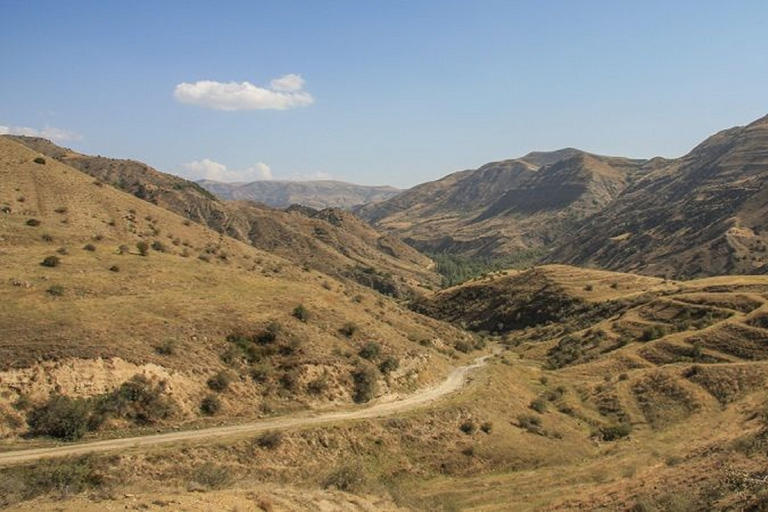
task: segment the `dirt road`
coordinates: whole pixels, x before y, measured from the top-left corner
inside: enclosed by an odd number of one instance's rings
[[[169,443],[216,438],[243,436],[268,430],[310,426],[341,421],[382,417],[413,410],[432,402],[462,387],[469,372],[484,365],[489,356],[484,356],[475,360],[473,364],[454,369],[447,379],[437,386],[412,394],[401,400],[376,404],[365,408],[314,414],[300,414],[236,425],[217,427],[200,430],[183,431],[138,437],[109,440],[0,453],[0,466],[12,465],[34,461],[42,458],[132,449]]]

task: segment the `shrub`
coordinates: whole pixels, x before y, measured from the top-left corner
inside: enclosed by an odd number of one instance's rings
[[[207,386],[212,390],[217,392],[221,392],[226,391],[232,379],[230,374],[223,370],[213,376],[209,378],[207,382]]]
[[[43,234],[41,237],[41,239],[45,242],[51,242],[53,241],[53,237],[49,234]]]
[[[173,404],[168,398],[164,396],[165,386],[164,382],[154,383],[143,375],[137,374],[113,391],[98,398],[95,409],[98,416],[92,420],[92,427],[99,424],[109,417],[116,417],[128,420],[139,425],[149,425],[173,415]]]
[[[56,285],[52,285],[47,289],[47,293],[48,293],[53,296],[63,296],[65,292],[65,288],[61,285],[55,284]]]
[[[165,341],[160,345],[155,348],[156,352],[161,355],[170,356],[175,354],[176,352],[177,345],[175,340],[170,339]]]
[[[158,252],[166,252],[167,249],[165,245],[160,241],[153,241],[151,245],[152,249]]]
[[[468,435],[470,435],[476,432],[477,428],[476,424],[471,420],[464,420],[466,421],[462,422],[459,428],[462,432]]]
[[[309,317],[309,313],[307,309],[302,304],[298,304],[293,310],[292,315],[299,320],[303,322],[308,321]]]
[[[542,397],[538,397],[529,404],[529,408],[539,413],[545,413],[547,406],[546,400]]]
[[[26,225],[29,226],[33,227],[37,227],[41,225],[41,221],[37,219],[32,218],[32,219],[27,220]]]
[[[41,156],[37,156],[39,157],[34,158],[33,162],[37,164],[44,165],[46,164],[46,159]]]
[[[346,492],[359,492],[366,482],[365,474],[362,468],[357,465],[345,465],[335,470],[328,475],[324,482],[324,487],[329,488],[334,487],[339,490]]]
[[[230,483],[232,479],[231,471],[226,467],[207,462],[195,470],[192,475],[192,480],[199,485],[200,485],[209,489],[221,489]]]
[[[140,255],[143,256],[147,256],[149,251],[149,244],[145,241],[138,241],[136,245],[137,250],[138,250]]]
[[[31,498],[45,494],[54,493],[64,496],[80,493],[88,489],[95,489],[103,486],[106,482],[103,463],[90,454],[81,456],[44,459],[23,470],[24,492],[24,498]]]
[[[201,413],[205,415],[212,416],[218,413],[221,409],[221,402],[218,396],[210,394],[203,398],[200,405],[200,409]]]
[[[343,335],[348,338],[352,337],[358,330],[358,326],[351,322],[347,322],[339,329],[339,333]]]
[[[623,422],[618,424],[605,426],[599,429],[599,433],[601,438],[605,441],[612,441],[628,436],[631,432],[632,427],[630,423],[626,422]]]
[[[319,395],[326,391],[328,387],[328,379],[326,374],[324,374],[314,379],[307,384],[307,391],[311,394],[315,395]]]
[[[518,426],[532,433],[539,435],[545,435],[541,427],[541,421],[539,417],[531,415],[521,415],[517,417],[518,421]]]
[[[481,423],[480,429],[484,432],[484,433],[489,434],[492,432],[493,426],[492,422],[488,421]]]
[[[46,267],[50,267],[50,268],[59,266],[61,262],[60,258],[56,256],[52,255],[53,256],[47,256],[41,263],[42,266]]]
[[[61,395],[52,395],[46,402],[30,411],[27,416],[27,422],[30,428],[30,436],[47,436],[70,441],[80,439],[87,432],[90,414],[90,408],[87,402],[81,399],[74,399]]]
[[[87,251],[92,252],[96,251],[96,248],[94,244],[88,243],[82,248]]]
[[[372,341],[366,344],[359,350],[358,355],[363,358],[369,360],[373,360],[378,358],[381,352],[381,347],[379,343]]]
[[[374,397],[377,390],[377,378],[375,370],[369,364],[361,364],[353,371],[352,376],[354,385],[353,396],[354,401],[358,403],[364,403],[369,401]]]
[[[115,273],[120,271],[120,267],[117,265],[112,265],[109,269],[109,271],[114,272],[116,272]]]
[[[259,344],[264,345],[270,344],[275,341],[282,330],[282,325],[278,322],[273,321],[269,323],[265,330],[254,336],[254,341]]]
[[[378,366],[378,368],[381,373],[386,375],[397,369],[399,366],[399,361],[396,357],[392,356],[387,356]]]
[[[258,446],[262,448],[267,449],[273,450],[277,448],[282,444],[283,438],[283,434],[278,431],[268,431],[263,434],[257,438],[256,442]]]

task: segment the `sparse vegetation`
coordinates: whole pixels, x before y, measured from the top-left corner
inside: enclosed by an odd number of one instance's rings
[[[37,227],[41,225],[41,221],[38,219],[32,218],[26,221],[26,225],[32,227]]]
[[[303,304],[299,304],[293,309],[292,316],[303,322],[307,322],[309,319],[309,312]]]
[[[221,402],[218,396],[210,394],[203,398],[200,405],[200,409],[201,413],[208,416],[212,416],[217,414],[221,409]]]
[[[51,256],[46,256],[41,263],[42,266],[51,268],[59,266],[61,262],[61,259],[57,256],[53,255]]]
[[[52,395],[47,401],[31,410],[27,416],[30,436],[46,436],[69,441],[79,440],[87,433],[91,409],[84,399],[75,399],[62,395]]]
[[[207,384],[208,388],[219,393],[223,392],[227,390],[232,380],[231,374],[223,370],[218,372],[207,380]]]
[[[353,372],[352,375],[354,385],[353,394],[354,401],[358,403],[364,403],[369,401],[375,396],[377,389],[377,374],[373,367],[365,363],[360,363]]]
[[[381,353],[381,345],[377,342],[372,341],[368,342],[359,350],[358,355],[364,359],[371,360],[378,359]]]
[[[136,247],[138,251],[141,256],[146,256],[149,254],[149,250],[150,246],[147,242],[142,240],[136,243]]]

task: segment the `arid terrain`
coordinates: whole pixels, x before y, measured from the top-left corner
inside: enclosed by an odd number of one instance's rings
[[[722,131],[679,160],[634,160],[593,155],[571,149],[529,155],[449,176],[356,211],[385,232],[379,232],[348,211],[296,205],[280,210],[246,201],[220,201],[194,184],[131,161],[81,155],[38,138],[0,136],[0,505],[10,510],[629,510],[633,511],[764,510],[768,505],[768,277],[763,275],[762,208],[766,118],[746,127]],[[467,277],[463,267],[487,257],[521,267],[485,271],[454,286],[439,287],[441,265],[452,264],[457,276]]]

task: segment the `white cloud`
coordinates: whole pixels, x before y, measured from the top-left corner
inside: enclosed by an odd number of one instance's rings
[[[82,135],[66,130],[50,126],[46,126],[41,130],[28,127],[20,127],[0,125],[0,134],[21,135],[36,137],[42,137],[53,141],[60,142],[75,141],[82,140]]]
[[[272,90],[279,91],[283,91],[294,92],[302,89],[305,81],[299,74],[289,74],[273,80],[269,83]]]
[[[273,176],[271,168],[263,162],[259,162],[248,168],[240,170],[229,170],[225,165],[206,158],[202,160],[186,163],[182,165],[188,172],[186,173],[191,180],[204,179],[223,182],[249,182],[263,180],[271,180]]]
[[[272,80],[268,88],[260,87],[248,82],[231,82],[201,81],[190,83],[184,82],[177,85],[174,90],[174,98],[181,103],[196,105],[213,109],[229,111],[268,109],[275,109],[280,110],[311,105],[315,100],[309,93],[302,91],[304,80],[299,74],[289,74]]]

